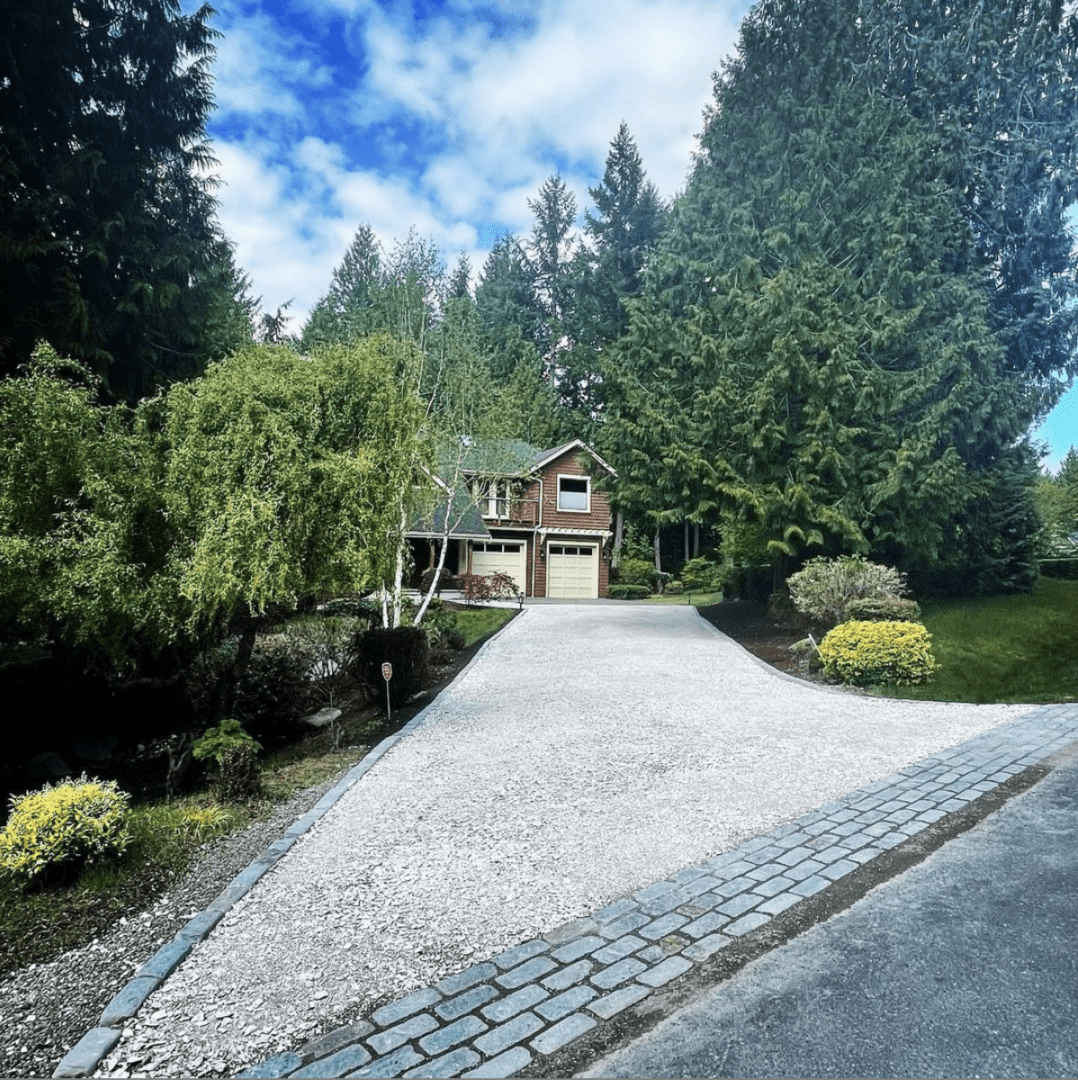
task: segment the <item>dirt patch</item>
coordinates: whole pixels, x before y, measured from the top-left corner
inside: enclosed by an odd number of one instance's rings
[[[821,674],[809,672],[806,663],[790,650],[790,646],[806,637],[805,631],[784,627],[775,622],[768,613],[766,604],[740,600],[699,608],[700,614],[714,626],[761,660],[780,671],[814,682],[828,682]]]

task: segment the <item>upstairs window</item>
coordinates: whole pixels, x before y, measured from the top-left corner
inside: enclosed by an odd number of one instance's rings
[[[582,512],[588,512],[590,508],[590,481],[588,477],[558,476],[558,498],[557,505],[559,511]]]

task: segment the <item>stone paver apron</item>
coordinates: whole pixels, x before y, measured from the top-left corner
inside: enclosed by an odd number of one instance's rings
[[[99,1023],[66,1057],[54,1075],[204,1074],[240,1070],[250,1076],[504,1076],[535,1065],[665,986],[676,985],[727,947],[976,800],[1078,737],[1078,707],[972,706],[898,702],[823,690],[773,673],[685,607],[580,605],[530,608],[488,644],[456,682],[402,732],[388,739],[144,966],[106,1009]],[[312,1042],[311,1033],[352,1021]]]

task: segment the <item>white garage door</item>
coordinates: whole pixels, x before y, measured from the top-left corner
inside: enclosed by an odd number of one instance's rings
[[[524,591],[526,579],[526,545],[522,542],[495,541],[491,542],[472,542],[472,573],[485,576],[497,573],[505,574],[513,578],[517,591]]]
[[[598,545],[553,543],[548,546],[547,570],[548,578],[547,596],[559,598],[580,598],[593,599],[598,597],[599,564],[598,557]]]

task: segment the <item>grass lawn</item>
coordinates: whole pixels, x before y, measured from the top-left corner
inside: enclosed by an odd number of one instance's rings
[[[465,648],[469,647],[481,639],[497,630],[516,614],[516,609],[497,607],[478,607],[454,611],[456,628],[465,638]]]
[[[646,602],[660,604],[675,604],[686,605],[690,604],[697,607],[714,605],[722,602],[723,596],[721,589],[712,591],[698,591],[675,594],[666,593],[649,597]]]
[[[912,699],[990,703],[1058,702],[1078,700],[1078,582],[1041,578],[1032,594],[932,602],[923,605],[923,621],[932,635],[933,655],[940,666],[930,682],[922,686],[887,687],[886,695]]]

